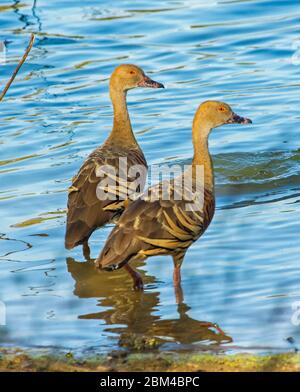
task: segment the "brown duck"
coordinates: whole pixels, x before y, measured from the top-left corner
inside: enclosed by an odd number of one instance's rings
[[[160,88],[165,87],[160,83],[156,82],[146,76],[142,69],[134,65],[128,64],[124,64],[117,67],[113,72],[110,79],[110,97],[112,102],[114,115],[113,124],[113,128],[109,136],[103,145],[94,150],[88,157],[81,167],[78,173],[72,180],[72,185],[69,189],[67,219],[65,241],[65,248],[70,249],[78,245],[83,245],[83,254],[88,260],[90,256],[90,252],[88,241],[93,231],[119,216],[123,212],[125,201],[121,199],[117,191],[114,200],[99,200],[96,190],[101,179],[96,171],[104,165],[110,165],[116,168],[118,174],[119,158],[126,157],[128,171],[132,165],[142,165],[147,168],[146,160],[143,153],[134,136],[127,108],[126,97],[128,90],[139,87]],[[117,183],[116,190],[119,184]]]
[[[142,260],[150,256],[165,255],[172,255],[174,263],[174,272],[173,276],[177,299],[180,303],[181,294],[180,279],[180,269],[186,252],[190,245],[204,233],[213,218],[215,207],[214,184],[214,175],[212,162],[208,147],[208,138],[211,130],[224,124],[234,123],[243,124],[251,123],[251,120],[236,115],[227,104],[216,101],[206,101],[200,105],[193,120],[192,133],[194,153],[191,167],[180,176],[172,180],[161,183],[151,188],[130,205],[125,211],[110,234],[103,249],[96,262],[96,266],[105,270],[113,270],[123,267],[130,273],[134,281],[134,289],[143,290],[143,282],[139,274],[132,269],[128,263],[137,260]],[[182,198],[178,197],[178,185],[183,183]],[[196,174],[202,170],[202,177]],[[165,197],[167,188],[169,197]],[[193,191],[193,197],[189,197]]]

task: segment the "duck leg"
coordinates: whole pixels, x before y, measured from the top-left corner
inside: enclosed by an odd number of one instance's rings
[[[88,240],[86,240],[82,243],[83,249],[83,256],[84,256],[86,260],[90,260],[90,248],[88,244]]]
[[[130,264],[125,264],[124,267],[125,270],[129,273],[133,280],[133,289],[136,291],[143,291],[143,287],[144,287],[142,278],[140,274],[132,269],[129,265]]]
[[[177,304],[181,304],[182,303],[184,299],[183,292],[181,285],[181,266],[183,261],[184,255],[185,254],[178,254],[174,256],[173,257],[174,266],[173,277],[173,283],[175,291],[176,302]]]

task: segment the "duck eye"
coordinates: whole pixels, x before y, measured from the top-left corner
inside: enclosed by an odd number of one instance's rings
[[[219,107],[219,111],[224,112],[225,112],[225,108],[223,107]]]
[[[130,74],[134,74],[135,72],[134,71],[130,71]]]

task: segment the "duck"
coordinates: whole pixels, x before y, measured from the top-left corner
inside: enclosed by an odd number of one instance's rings
[[[117,180],[113,196],[109,198],[99,198],[97,191],[100,182],[102,178],[99,174],[99,168],[109,166],[115,168],[118,175],[120,158],[126,158],[128,172],[133,165],[140,165],[147,170],[147,164],[145,156],[134,135],[127,107],[127,92],[131,89],[143,87],[148,88],[164,88],[164,85],[151,79],[141,68],[133,64],[121,64],[115,68],[111,75],[109,85],[110,98],[113,106],[113,126],[111,132],[103,144],[92,152],[83,163],[78,172],[72,179],[72,183],[68,190],[67,214],[65,238],[65,249],[71,249],[82,244],[84,258],[90,260],[90,248],[88,242],[90,237],[95,230],[110,222],[118,219],[126,205],[126,197],[120,197],[121,193],[117,193],[119,184]],[[146,178],[140,186],[142,192]]]
[[[123,267],[132,277],[134,290],[143,291],[143,281],[139,273],[132,268],[129,264],[137,260],[142,261],[149,257],[154,256],[168,255],[172,257],[174,262],[173,281],[177,302],[179,303],[183,300],[181,286],[181,267],[188,248],[203,235],[213,218],[215,210],[215,186],[213,164],[209,150],[208,141],[212,129],[228,124],[251,124],[252,120],[236,115],[228,104],[218,101],[204,101],[198,108],[193,119],[192,130],[192,137],[194,153],[192,162],[182,174],[169,180],[164,181],[150,188],[129,205],[108,237],[104,247],[95,261],[95,267],[101,270],[112,271]],[[182,191],[178,194],[180,188],[179,184],[183,184]]]

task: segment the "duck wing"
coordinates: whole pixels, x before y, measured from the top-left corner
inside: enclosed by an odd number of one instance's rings
[[[170,196],[169,200],[163,200],[161,192],[161,184],[149,189],[147,195],[145,194],[132,203],[124,212],[115,227],[110,234],[101,253],[96,261],[96,265],[104,269],[110,270],[119,268],[128,262],[136,258],[142,259],[151,256],[165,254],[172,254],[185,253],[188,247],[205,231],[213,216],[215,204],[213,194],[207,190],[204,191],[202,205],[194,205],[192,209],[190,201],[174,199],[174,187],[170,182],[169,186]],[[159,194],[158,198],[153,197],[153,191]]]
[[[124,150],[104,145],[91,153],[81,167],[78,173],[72,180],[72,184],[69,189],[68,200],[68,206],[65,243],[66,248],[70,249],[88,239],[94,230],[109,222],[120,215],[125,207],[126,193],[126,178],[129,186],[137,178],[128,176],[128,172],[124,173],[123,167],[120,166],[120,159],[126,159],[126,169],[130,169],[134,165],[141,165],[145,168],[147,168],[145,157],[140,149]],[[104,191],[100,182],[103,178],[101,170],[108,167],[115,168],[116,177],[112,174],[115,186],[109,188],[109,199],[104,200],[99,197],[99,191]],[[142,178],[140,188],[141,192],[145,184],[146,178]]]

